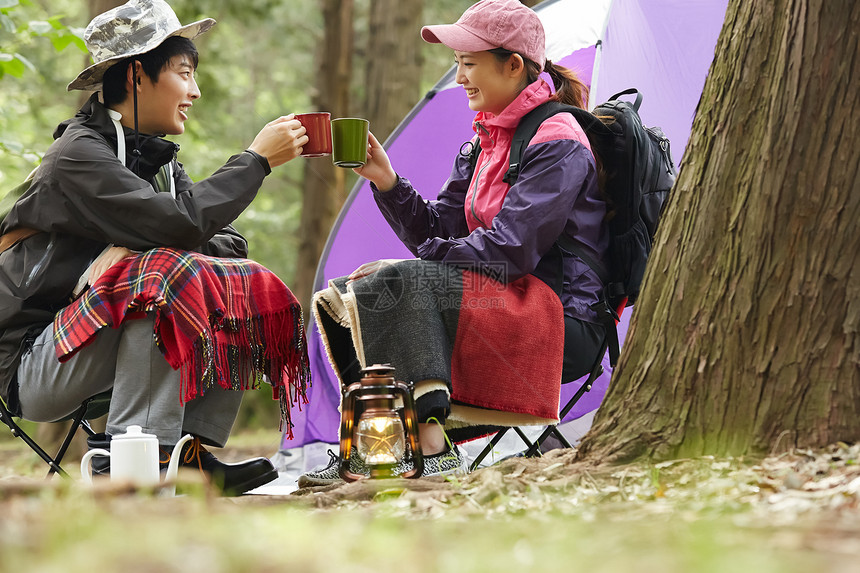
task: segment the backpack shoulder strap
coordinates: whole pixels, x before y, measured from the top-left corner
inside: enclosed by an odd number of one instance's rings
[[[479,141],[475,140],[471,140],[461,145],[461,155],[466,155],[464,149],[469,145],[468,158],[472,173],[474,173],[481,150]]]
[[[560,112],[577,109],[556,101],[548,101],[538,106],[522,117],[516,129],[512,140],[509,159],[509,167],[502,180],[510,185],[515,183],[519,175],[521,161],[523,152],[544,121]]]
[[[508,185],[513,185],[518,178],[523,153],[536,133],[542,123],[558,113],[565,112],[572,114],[588,138],[593,148],[601,144],[601,139],[612,135],[612,131],[596,116],[584,109],[554,101],[548,101],[535,108],[522,118],[515,131],[511,145],[509,167],[503,179]]]
[[[40,232],[36,230],[27,228],[17,228],[0,236],[0,254],[27,238],[28,238]]]
[[[601,136],[612,133],[598,118],[586,110],[554,101],[548,101],[532,110],[522,118],[515,131],[511,144],[509,168],[504,177],[505,182],[512,185],[518,177],[523,152],[543,122],[555,115],[562,112],[567,112],[573,115],[591,141],[594,136]],[[596,272],[603,283],[608,284],[608,274],[603,265],[593,260],[577,243],[563,235],[558,238],[557,243],[566,250],[582,259],[592,269]]]
[[[598,275],[598,277],[604,285],[608,285],[610,282],[609,274],[605,266],[594,259],[581,248],[581,246],[566,235],[562,235],[557,239],[556,243],[562,247],[567,251],[583,260],[588,266],[592,270]]]

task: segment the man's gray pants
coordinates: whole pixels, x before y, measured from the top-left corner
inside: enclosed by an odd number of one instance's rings
[[[48,326],[36,339],[32,349],[24,355],[17,371],[22,418],[38,422],[52,422],[63,418],[74,412],[83,401],[95,395],[112,389],[106,432],[112,435],[124,433],[129,425],[140,425],[146,433],[155,434],[162,445],[174,445],[185,433],[193,434],[209,445],[224,447],[239,410],[243,392],[223,389],[217,386],[207,389],[205,394],[183,404],[180,398],[180,372],[172,369],[156,346],[153,338],[154,318],[142,318],[124,321],[117,329],[103,328],[89,345],[82,348],[66,362],[60,363],[55,354],[52,326]]]

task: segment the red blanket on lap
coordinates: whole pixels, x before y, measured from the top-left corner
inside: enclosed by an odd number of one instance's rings
[[[464,285],[452,359],[452,399],[469,405],[507,412],[527,414],[546,419],[557,419],[558,413],[564,344],[563,310],[558,296],[542,280],[530,275],[504,286],[474,272],[464,271]]]
[[[293,400],[307,404],[306,390],[311,381],[301,306],[279,277],[257,263],[246,259],[224,259],[171,249],[155,249],[116,263],[81,297],[56,315],[54,322],[54,340],[58,358],[63,361],[90,342],[102,327],[118,327],[123,321],[154,311],[156,343],[171,366],[181,371],[180,401],[193,399],[217,382],[223,388],[241,390],[257,387],[265,375],[272,385],[274,398],[280,400],[282,420],[290,431],[289,408]]]

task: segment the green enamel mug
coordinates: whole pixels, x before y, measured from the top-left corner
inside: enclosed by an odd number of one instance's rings
[[[369,121],[362,118],[338,118],[331,120],[332,142],[332,157],[334,165],[345,168],[355,168],[365,166],[367,156]]]

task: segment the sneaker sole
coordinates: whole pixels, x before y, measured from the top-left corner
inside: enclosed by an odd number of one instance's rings
[[[443,471],[435,475],[444,475],[442,476],[451,475],[466,475],[469,473],[468,466],[459,466],[459,467],[448,470]]]
[[[299,488],[308,487],[314,487],[325,486],[340,483],[346,483],[341,478],[331,479],[313,478],[303,475],[298,478],[297,484]]]

